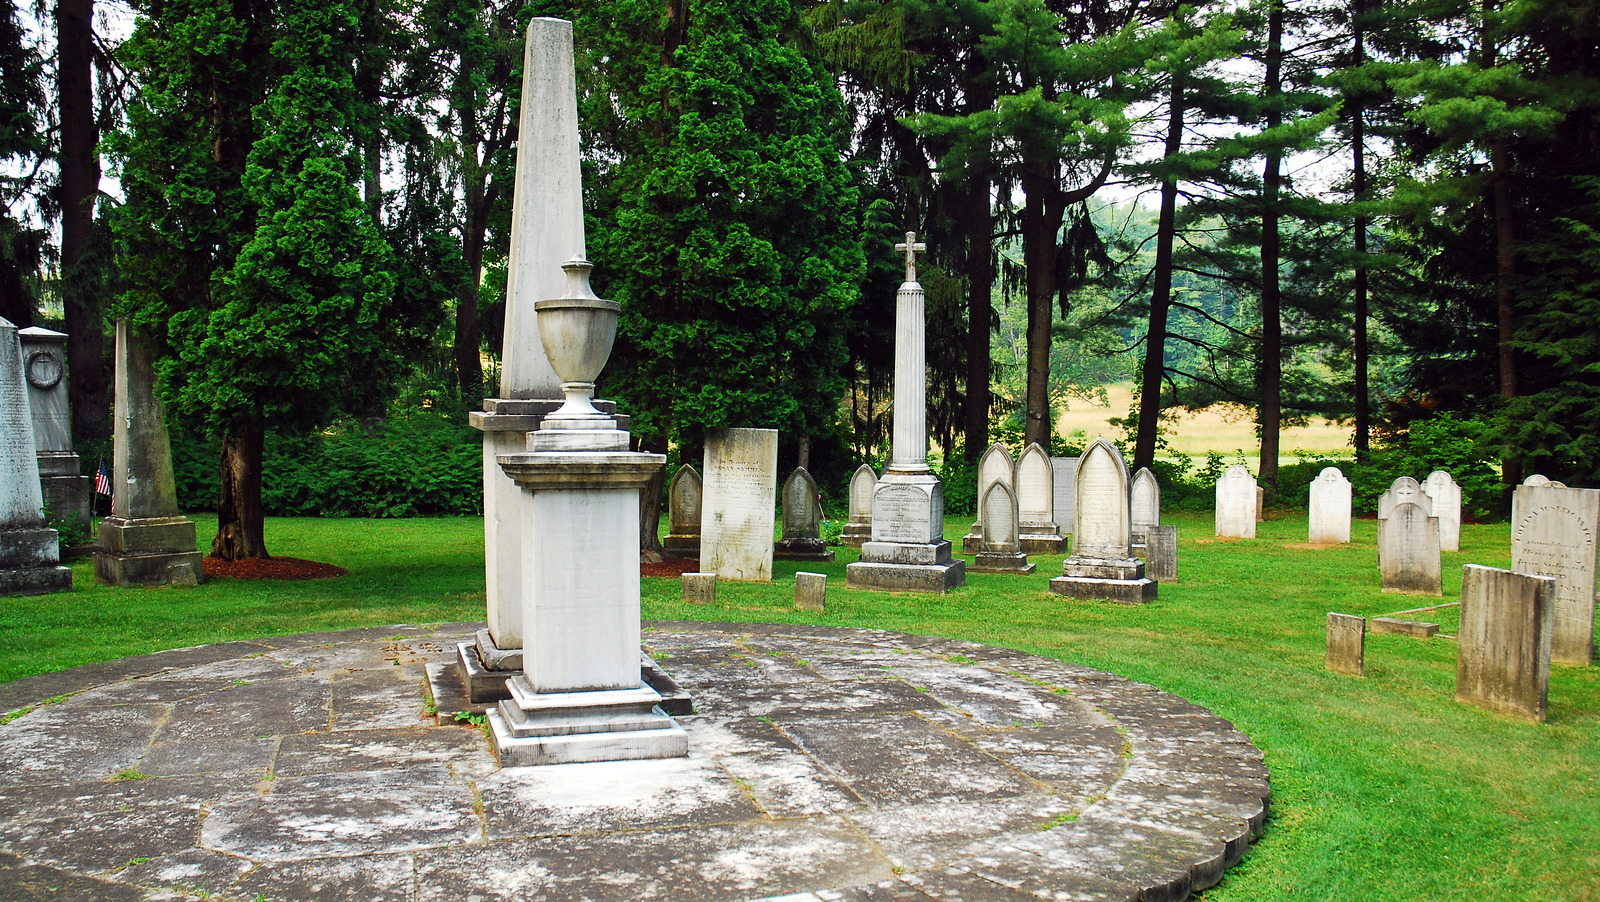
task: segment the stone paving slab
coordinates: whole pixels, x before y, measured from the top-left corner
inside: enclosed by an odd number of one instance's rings
[[[1215,883],[1263,829],[1271,789],[1261,753],[1227,721],[1159,689],[1074,665],[971,643],[869,630],[769,624],[651,623],[642,638],[662,669],[692,692],[698,710],[678,719],[689,735],[689,758],[499,769],[482,727],[430,715],[426,668],[453,664],[454,648],[483,625],[469,623],[348,630],[175,650],[0,685],[0,708],[26,713],[0,726],[0,901],[41,899],[419,902],[426,900],[729,900],[775,898],[797,902],[1174,901]]]

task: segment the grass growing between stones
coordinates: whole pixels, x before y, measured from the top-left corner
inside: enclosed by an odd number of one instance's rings
[[[1462,563],[1508,564],[1509,528],[1504,524],[1463,526],[1463,553],[1445,555],[1445,598],[1386,595],[1378,591],[1374,521],[1357,521],[1353,545],[1307,549],[1304,516],[1268,521],[1256,540],[1214,541],[1209,515],[1178,515],[1180,580],[1163,584],[1157,602],[1137,609],[1063,599],[1045,590],[1062,558],[1044,557],[1031,577],[970,574],[965,588],[946,596],[896,595],[845,589],[845,566],[856,552],[843,548],[833,564],[777,562],[773,584],[720,584],[714,606],[684,606],[677,579],[644,579],[644,615],[649,618],[797,622],[903,630],[1018,648],[1116,672],[1182,695],[1232,720],[1264,750],[1273,775],[1273,814],[1261,843],[1206,899],[1600,899],[1600,668],[1553,668],[1548,724],[1519,724],[1453,701],[1455,646],[1450,640],[1369,635],[1365,678],[1342,677],[1323,670],[1324,614],[1335,611],[1372,617],[1459,598]],[[483,618],[482,531],[479,519],[383,521],[271,520],[267,540],[275,553],[338,564],[349,576],[299,583],[254,583],[223,579],[192,589],[118,590],[94,587],[88,563],[75,564],[75,593],[0,601],[0,680],[157,649],[276,634],[372,625]],[[807,615],[794,609],[794,573],[802,570],[829,575],[827,612]],[[1456,613],[1449,609],[1408,616],[1455,630]],[[951,522],[948,536],[959,543],[963,520]],[[201,521],[202,548],[214,524]]]

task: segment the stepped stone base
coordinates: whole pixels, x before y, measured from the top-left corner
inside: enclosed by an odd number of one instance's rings
[[[1123,559],[1069,558],[1063,565],[1063,576],[1052,579],[1049,588],[1052,593],[1075,598],[1107,600],[1127,604],[1140,604],[1155,600],[1157,596],[1157,581],[1145,577],[1145,563],[1135,558]]]
[[[784,539],[775,543],[773,556],[775,560],[831,562],[835,559],[835,553],[827,547],[822,539]]]
[[[1026,553],[979,552],[967,569],[973,572],[992,573],[1008,573],[1022,575],[1034,573],[1037,565],[1028,561]]]
[[[72,587],[71,571],[69,567],[54,565],[46,565],[37,567],[17,568],[0,568],[0,596],[37,595],[70,591]]]
[[[952,558],[951,543],[947,541],[926,544],[867,541],[862,546],[861,561],[847,565],[847,587],[890,591],[916,592],[941,594],[964,584],[966,563]]]
[[[1047,532],[1042,531],[1034,532],[1023,531],[1019,536],[1019,542],[1022,553],[1030,555],[1058,555],[1067,553],[1069,543],[1067,539],[1053,531]],[[1028,529],[1025,524],[1023,530]]]
[[[982,545],[983,539],[981,530],[977,528],[975,523],[974,530],[963,536],[962,543],[962,553],[965,555],[973,555],[979,553],[982,549]]]
[[[507,682],[511,697],[487,712],[491,740],[504,767],[569,763],[687,757],[688,734],[658,707],[662,696],[643,682],[637,689],[535,694],[525,678],[519,677]]]
[[[871,540],[871,522],[847,522],[841,531],[841,544],[850,547],[859,548],[866,542]]]
[[[127,519],[110,516],[101,522],[97,549],[94,554],[95,579],[101,584],[125,587],[147,587],[165,585],[196,585],[203,580],[203,554],[197,550],[195,523],[186,516]]]
[[[443,700],[459,693],[464,694],[460,708],[475,713],[482,713],[497,702],[511,698],[508,681],[523,676],[523,649],[498,649],[487,629],[478,630],[476,642],[457,643],[455,667],[447,675],[442,667],[437,674],[430,667],[429,678],[437,705],[444,711]],[[682,716],[694,713],[692,696],[659,667],[654,660],[641,651],[641,680],[660,695],[659,706],[670,715]]]

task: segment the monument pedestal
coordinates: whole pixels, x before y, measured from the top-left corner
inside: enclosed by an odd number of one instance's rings
[[[951,543],[943,539],[943,488],[931,473],[902,474],[890,471],[883,476],[874,491],[872,513],[872,539],[862,544],[860,561],[847,565],[847,586],[855,588],[933,593],[942,593],[965,584],[965,561],[951,558]]]
[[[61,452],[41,451],[38,456],[43,504],[47,520],[70,521],[77,524],[83,542],[89,542],[93,485],[93,477],[79,475],[79,456],[74,452]]]
[[[183,515],[133,519],[109,517],[101,521],[98,548],[93,555],[96,581],[106,585],[120,586],[197,585],[203,578],[203,555],[197,550],[196,529],[193,521]]]
[[[0,529],[0,595],[33,595],[71,590],[71,569],[59,565],[59,548],[57,531],[49,528]]]
[[[828,562],[835,560],[835,553],[827,547],[821,538],[799,538],[795,539],[782,539],[774,544],[774,559],[782,560]]]
[[[693,559],[698,559],[700,555],[701,536],[697,535],[677,535],[669,534],[662,539],[662,549],[666,556]]]
[[[686,756],[688,735],[660,708],[663,695],[641,681],[638,555],[614,552],[637,549],[639,494],[665,463],[662,455],[605,450],[532,452],[500,455],[496,463],[519,486],[522,545],[522,673],[505,681],[508,697],[488,713],[490,736],[504,766]],[[469,662],[479,651],[464,644],[458,653]],[[601,430],[574,430],[608,443]]]
[[[1145,576],[1145,563],[1136,558],[1118,559],[1100,559],[1071,557],[1064,563],[1063,576],[1051,579],[1049,588],[1052,593],[1081,599],[1100,599],[1129,604],[1140,604],[1154,600],[1157,596],[1157,582]]]
[[[1022,522],[1020,526],[1019,540],[1022,552],[1026,555],[1040,554],[1057,555],[1066,553],[1068,546],[1068,540],[1059,534],[1054,523],[1038,523]]]
[[[994,573],[1007,573],[1025,575],[1033,573],[1037,565],[1029,561],[1026,552],[1009,553],[1003,552],[979,551],[975,556],[972,564],[969,569],[973,572]]]
[[[871,539],[871,520],[863,521],[852,519],[844,525],[841,534],[841,544],[850,547],[861,548],[863,544]]]

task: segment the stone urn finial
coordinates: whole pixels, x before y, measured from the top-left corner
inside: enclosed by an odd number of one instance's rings
[[[542,342],[553,370],[561,381],[566,403],[552,417],[558,419],[606,418],[592,404],[596,379],[608,361],[614,342],[621,304],[598,298],[588,282],[593,265],[581,257],[576,257],[562,265],[567,277],[565,293],[561,298],[536,301],[534,305]]]

